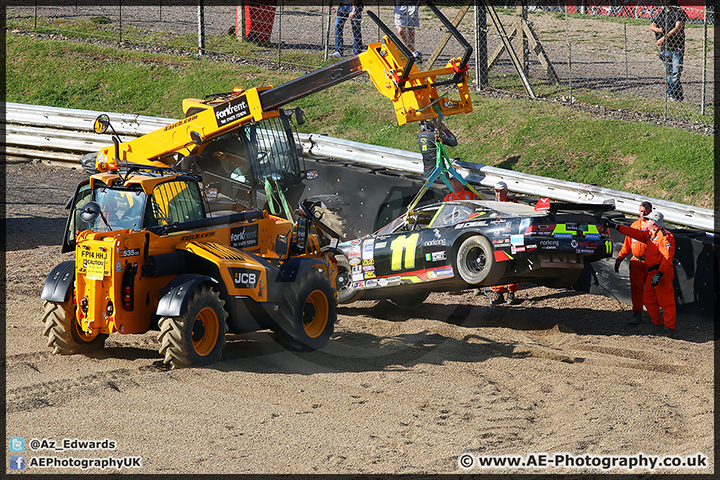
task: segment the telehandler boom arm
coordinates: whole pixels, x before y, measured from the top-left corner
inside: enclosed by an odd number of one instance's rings
[[[392,101],[399,125],[473,111],[468,89],[467,62],[473,49],[455,27],[430,1],[426,3],[464,48],[464,56],[451,59],[445,67],[424,71],[419,70],[410,51],[372,11],[366,12],[385,34],[381,42],[369,44],[367,51],[276,87],[269,86],[246,89],[237,88],[231,93],[215,95],[205,100],[189,99],[183,100],[184,119],[133,140],[104,148],[99,152],[96,162],[98,170],[114,169],[121,162],[144,165],[173,166],[174,159],[168,156],[180,152],[195,143],[205,141],[233,130],[245,124],[279,116],[281,106],[331,87],[367,72],[378,91]],[[437,87],[455,85],[460,98],[450,101],[448,93],[438,94]]]

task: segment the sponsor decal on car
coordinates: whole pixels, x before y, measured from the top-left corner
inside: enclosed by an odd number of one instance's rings
[[[427,271],[427,278],[431,280],[436,279],[452,277],[454,274],[451,266],[443,268],[432,270]]]
[[[466,228],[471,228],[484,227],[488,226],[488,222],[486,221],[473,221],[475,222],[470,222],[459,224],[455,226],[455,229]]]
[[[511,244],[514,245],[524,245],[524,235],[520,234],[521,235],[511,235],[510,240]]]
[[[423,243],[423,247],[438,246],[446,246],[446,241],[445,237],[440,239],[436,239],[424,242]]]
[[[557,240],[551,240],[547,239],[549,240],[539,240],[538,243],[540,247],[547,248],[555,248],[559,247],[561,241]]]
[[[446,260],[446,253],[443,249],[443,251],[440,251],[428,253],[425,256],[426,261],[431,262],[437,262]]]
[[[370,288],[377,287],[378,285],[378,280],[376,279],[369,279],[371,280],[367,280],[365,283],[366,288]]]
[[[357,257],[349,259],[349,263],[352,267],[353,266],[360,264],[361,262],[360,258]]]
[[[601,238],[600,234],[590,233],[586,233],[585,236],[586,239],[589,239],[600,240]]]
[[[358,282],[354,282],[353,285],[354,288],[365,288],[365,283],[364,281],[360,281]]]
[[[363,271],[368,272],[373,271],[374,273],[375,269],[375,266],[372,264],[368,265],[365,265],[362,267]]]
[[[373,258],[374,247],[372,242],[373,242],[371,238],[370,240],[366,240],[363,244],[362,251],[362,258],[365,259],[369,259]]]
[[[352,280],[355,281],[355,282],[364,280],[364,278],[362,272],[360,273],[353,273],[352,276]]]
[[[362,260],[362,264],[363,266],[370,265],[374,265],[374,259],[372,258],[368,259],[366,259]]]
[[[595,251],[594,249],[580,248],[579,248],[575,250],[577,251],[575,252],[580,253],[594,253]]]
[[[573,239],[572,239],[570,243],[572,248],[577,248],[578,246],[578,244],[577,240]]]
[[[375,244],[375,248],[382,248],[386,247],[387,243],[388,242],[379,242]]]
[[[359,248],[351,250],[348,253],[348,258],[359,258],[361,257],[361,253]]]
[[[559,233],[555,233],[552,235],[556,238],[563,239],[568,239],[573,237],[573,234],[571,233],[564,233],[560,232]]]
[[[375,278],[376,276],[375,272],[374,271],[364,272],[364,279]]]
[[[526,250],[525,246],[518,246],[512,245],[511,248],[511,253],[515,254],[519,252],[520,253],[525,252]]]

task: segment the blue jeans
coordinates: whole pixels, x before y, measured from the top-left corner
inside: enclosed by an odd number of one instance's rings
[[[680,80],[684,62],[684,50],[670,51],[671,50],[664,51],[660,50],[659,55],[665,68],[667,88],[667,96],[670,98],[681,101],[684,99],[682,85]]]
[[[350,5],[340,5],[337,10],[337,14],[335,26],[335,51],[341,54],[343,53],[343,31],[345,22],[346,22],[353,7]],[[361,19],[362,11],[360,8],[355,14],[351,20],[351,25],[353,36],[353,51],[354,55],[358,55],[363,50],[361,26]]]

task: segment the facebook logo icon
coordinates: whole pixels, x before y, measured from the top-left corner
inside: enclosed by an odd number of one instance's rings
[[[25,466],[25,459],[24,455],[11,455],[10,458],[10,469],[13,470],[24,470]]]
[[[9,447],[10,451],[15,452],[22,452],[24,451],[25,443],[24,437],[11,437],[10,440],[10,445]]]

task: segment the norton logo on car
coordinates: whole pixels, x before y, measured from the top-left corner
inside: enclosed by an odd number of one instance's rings
[[[258,224],[232,228],[230,234],[230,242],[232,247],[241,249],[258,245]]]
[[[256,286],[259,278],[260,272],[252,270],[240,268],[229,268],[235,287],[239,288],[243,288],[254,289]]]

